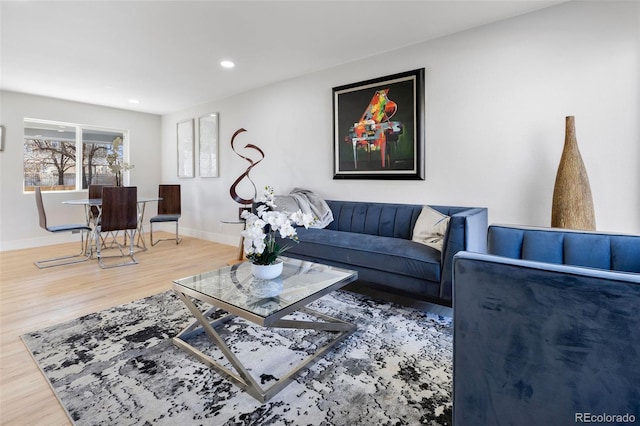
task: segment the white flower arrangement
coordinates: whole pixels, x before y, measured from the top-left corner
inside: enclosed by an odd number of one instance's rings
[[[298,241],[296,230],[292,223],[307,228],[315,221],[314,217],[299,210],[293,213],[275,211],[275,195],[272,187],[266,186],[259,200],[261,205],[257,207],[257,214],[247,212],[243,212],[242,217],[246,222],[246,226],[242,234],[244,238],[244,252],[248,260],[257,265],[269,265],[274,264],[282,253],[287,250],[288,246],[283,247],[276,243],[276,234],[279,233],[282,239],[288,238],[297,243]]]
[[[123,142],[122,137],[118,136],[112,141],[111,153],[107,154],[107,160],[108,166],[111,171],[116,177],[116,186],[122,186],[123,182],[122,173],[129,170],[133,169],[134,165],[127,162],[121,162],[119,158],[119,149]]]

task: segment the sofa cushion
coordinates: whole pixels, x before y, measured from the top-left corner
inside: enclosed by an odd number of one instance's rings
[[[424,206],[416,222],[413,230],[412,241],[427,245],[434,248],[439,251],[442,251],[444,239],[448,228],[450,217],[435,210],[428,206]]]
[[[385,237],[349,232],[345,232],[326,229],[311,229],[297,228],[299,243],[289,243],[289,249],[284,254],[301,254],[308,258],[313,258],[319,261],[329,261],[352,265],[356,268],[360,267],[379,270],[405,276],[409,276],[436,282],[440,281],[440,265],[441,253],[431,247],[408,240],[397,238]]]
[[[640,237],[636,236],[619,236],[611,240],[611,251],[612,255],[611,264],[611,270],[640,273]]]
[[[522,241],[522,258],[534,261],[563,264],[563,245],[564,235],[560,233],[551,233],[525,232]]]
[[[590,238],[585,238],[583,234],[566,233],[564,239],[564,264],[611,270],[611,239],[609,235],[589,234]]]
[[[333,213],[334,221],[325,228],[332,230],[399,238],[410,240],[414,226],[423,206],[415,205],[391,204],[338,201],[326,200]]]

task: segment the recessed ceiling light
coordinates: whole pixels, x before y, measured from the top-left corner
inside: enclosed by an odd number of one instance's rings
[[[135,104],[139,104],[140,102],[139,100],[135,99],[131,99],[130,98],[129,103]]]
[[[227,60],[223,60],[220,64],[222,67],[227,68],[232,68],[236,65],[231,61]]]

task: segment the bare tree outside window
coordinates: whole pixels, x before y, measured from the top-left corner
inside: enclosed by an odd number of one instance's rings
[[[109,165],[115,156],[120,163],[124,163],[125,150],[122,142],[125,138],[126,132],[122,131],[96,128],[65,123],[25,119],[24,136],[24,191],[33,191],[35,186],[40,186],[47,191],[79,190],[88,188],[89,184],[116,185],[116,175]]]

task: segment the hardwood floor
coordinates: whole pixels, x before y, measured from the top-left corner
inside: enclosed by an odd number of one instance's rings
[[[77,251],[77,243],[13,251],[0,252],[0,425],[44,425],[49,426],[70,425],[68,418],[38,367],[20,338],[22,334],[171,289],[172,280],[225,266],[228,261],[236,257],[238,248],[197,239],[185,237],[179,245],[169,241],[162,242],[146,251],[136,254],[140,264],[101,270],[96,260],[41,270],[34,266],[33,261]],[[408,300],[355,286],[352,290],[383,299],[444,315],[451,315],[451,308]],[[172,237],[168,234],[159,237]]]
[[[55,256],[59,253],[73,253],[77,248],[77,244],[67,244],[30,249],[0,252],[0,425],[70,425],[67,416],[21,340],[20,335],[100,310],[169,290],[173,279],[179,278],[222,267],[237,254],[237,247],[229,246],[192,238],[185,237],[179,246],[167,240],[136,255],[140,264],[102,270],[94,259],[83,263],[39,270],[32,261]]]

